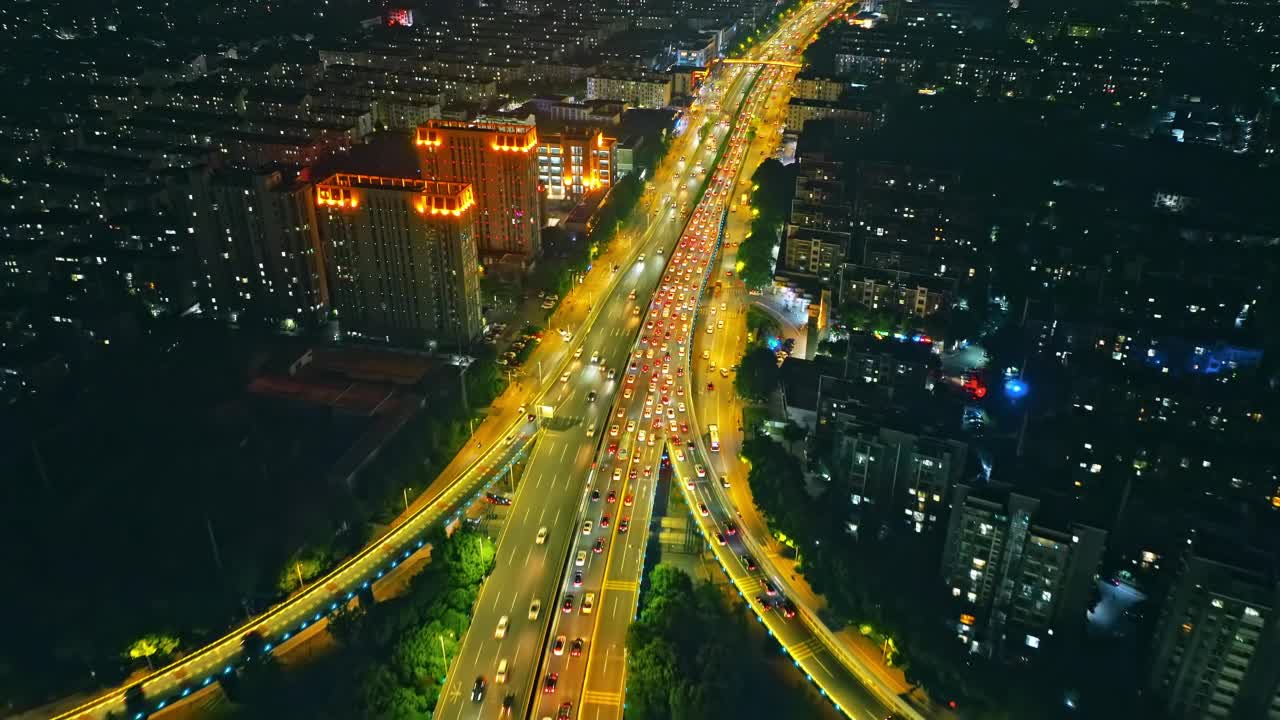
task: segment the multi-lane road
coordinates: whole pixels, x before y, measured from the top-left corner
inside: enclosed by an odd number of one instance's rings
[[[711,268],[724,216],[733,199],[737,178],[747,159],[748,131],[777,82],[793,69],[738,65],[719,69],[690,113],[691,123],[652,180],[659,217],[634,250],[648,259],[623,271],[633,273],[603,303],[610,321],[588,331],[577,346],[578,360],[564,375],[564,396],[556,406],[554,420],[545,423],[498,548],[499,563],[481,591],[468,635],[450,672],[436,716],[450,720],[501,715],[509,709],[512,716],[620,718],[625,690],[625,630],[635,611],[661,450],[666,439],[688,435],[686,386],[678,380],[686,365],[690,323]],[[834,7],[815,5],[792,21],[793,33],[809,33]],[[599,371],[599,362],[614,370],[613,381]],[[710,128],[703,141],[696,130],[704,121]],[[708,178],[706,193],[699,198],[696,189]],[[697,202],[686,216],[686,201]]]
[[[619,450],[632,450],[622,462],[608,444],[600,449],[596,462],[605,502],[583,501],[582,527],[561,582],[555,604],[559,608],[543,655],[540,698],[535,694],[533,718],[578,717],[601,720],[620,719],[625,698],[626,657],[625,635],[636,609],[662,447],[670,443],[674,459],[694,470],[701,465],[688,415],[695,396],[732,397],[727,382],[718,393],[700,382],[691,384],[684,371],[696,357],[695,339],[702,336],[691,327],[699,300],[722,273],[713,263],[729,209],[734,204],[741,176],[748,173],[776,146],[778,138],[751,131],[775,125],[796,68],[788,64],[731,67],[712,77],[705,106],[722,108],[723,117],[709,112],[708,121],[714,123],[712,139],[697,155],[679,160],[712,173],[712,184],[699,202],[672,255],[655,299],[649,306],[625,381],[632,394],[621,397],[613,414]],[[815,4],[794,18],[760,54],[803,44],[831,10]],[[713,315],[709,334],[720,341],[729,335],[722,328]],[[859,697],[859,704],[875,707],[869,697]],[[592,556],[603,547],[603,563]],[[719,165],[711,166],[722,150]]]
[[[652,219],[621,263],[621,275],[612,292],[598,302],[604,322],[592,325],[565,346],[574,356],[542,403],[554,407],[552,418],[542,420],[539,438],[515,498],[513,509],[499,539],[497,565],[480,592],[470,629],[451,668],[435,716],[448,720],[494,716],[510,705],[512,715],[522,715],[532,697],[552,703],[571,694],[558,692],[542,693],[547,671],[538,672],[550,623],[564,616],[560,581],[573,582],[566,565],[594,580],[613,559],[636,558],[644,545],[628,545],[625,531],[616,550],[600,531],[612,532],[630,511],[624,500],[648,479],[642,468],[656,457],[656,449],[643,445],[608,448],[623,437],[626,419],[616,417],[615,402],[629,404],[639,400],[628,367],[635,342],[667,258],[689,214],[680,210],[706,180],[693,157],[704,157],[707,148],[719,147],[713,139],[701,141],[697,132],[687,132],[679,138],[654,176],[644,204]],[[602,506],[614,508],[611,527],[600,528]],[[591,540],[579,565],[577,544],[583,536]],[[614,464],[591,463],[598,451],[618,461]],[[555,658],[574,658],[571,639]],[[590,515],[593,532],[582,534],[582,522]],[[602,602],[601,612],[616,612]],[[593,541],[602,540],[598,552]]]
[[[613,412],[607,442],[596,457],[602,502],[588,499],[572,564],[559,587],[560,616],[553,625],[550,647],[544,657],[543,683],[554,673],[558,690],[536,699],[535,718],[569,715],[602,720],[620,717],[625,691],[625,631],[635,612],[664,439],[688,433],[685,389],[676,382],[687,353],[687,339],[698,292],[712,262],[720,209],[729,201],[733,169],[738,164],[740,147],[731,140],[728,123],[717,123],[697,152],[676,162],[712,179],[671,255],[656,295],[643,311],[643,326],[628,359],[624,391]],[[754,104],[746,95],[757,82],[758,69],[749,68],[716,76],[709,94],[731,112],[751,112]],[[576,564],[580,554],[601,555],[580,570]]]
[[[525,381],[512,387],[473,435],[472,440],[384,536],[311,588],[213,644],[151,675],[141,683],[151,710],[195,691],[239,660],[241,635],[253,629],[275,643],[308,626],[419,547],[426,530],[456,513],[533,443],[528,463],[500,537],[497,566],[481,590],[470,629],[451,670],[435,716],[448,719],[501,716],[507,697],[513,716],[619,718],[625,694],[625,631],[635,612],[661,449],[670,444],[683,489],[708,510],[699,520],[710,532],[714,519],[740,508],[745,548],[766,540],[767,530],[747,497],[729,497],[707,457],[704,424],[735,413],[729,381],[708,370],[700,355],[704,350],[724,365],[741,353],[740,321],[721,332],[720,319],[741,313],[741,297],[730,295],[735,307],[699,306],[723,268],[712,267],[727,216],[731,228],[746,221],[727,214],[743,178],[778,141],[760,132],[752,143],[748,129],[775,133],[797,54],[838,4],[812,3],[790,17],[770,40],[757,46],[749,57],[769,63],[720,66],[689,113],[691,130],[678,138],[623,232],[631,241],[614,245],[565,300],[526,366]],[[884,708],[829,652],[803,615],[774,630],[806,672],[821,674],[820,684],[850,706],[878,713]],[[123,709],[122,689],[57,717],[95,719]],[[551,407],[550,417],[526,421],[526,406]],[[749,571],[726,563],[730,576],[750,587]],[[729,439],[737,436],[736,422],[719,423]],[[712,127],[704,141],[695,128],[704,121]],[[572,336],[562,341],[555,329],[571,329]],[[472,692],[483,677],[483,693]],[[722,390],[707,392],[708,381]]]
[[[573,357],[581,336],[589,333],[599,319],[606,318],[600,337],[621,342],[627,331],[615,316],[619,309],[600,299],[618,297],[614,289],[643,281],[656,282],[660,262],[653,257],[638,266],[634,260],[644,247],[671,241],[679,226],[679,218],[659,207],[659,194],[650,192],[623,225],[622,236],[631,240],[614,243],[563,301],[551,317],[544,338],[520,370],[521,379],[499,398],[461,451],[390,527],[357,555],[309,585],[306,589],[215,641],[125,687],[107,690],[87,701],[49,713],[56,720],[96,720],[125,712],[127,691],[136,706],[153,712],[197,694],[242,660],[241,639],[253,631],[275,646],[324,618],[328,612],[383,575],[420,546],[429,529],[456,516],[490,484],[504,476],[507,468],[540,429],[525,418],[538,405],[574,404],[559,379],[563,371],[585,359]],[[576,330],[567,342],[552,328]],[[561,452],[552,443],[539,445],[539,451]],[[675,172],[674,164],[658,173],[664,178]],[[565,418],[553,418],[546,427],[555,428]],[[682,186],[684,198],[696,186]]]

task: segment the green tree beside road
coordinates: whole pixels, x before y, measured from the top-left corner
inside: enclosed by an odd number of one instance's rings
[[[627,630],[627,720],[696,720],[720,717],[758,718],[763,717],[792,718],[811,717],[814,711],[804,696],[779,687],[762,658],[769,656],[749,641],[747,619],[741,605],[726,607],[724,594],[712,584],[695,584],[688,574],[672,566],[659,563],[649,574],[639,617]],[[776,642],[768,638],[769,651],[776,652]]]
[[[747,287],[758,290],[771,284],[774,271],[774,257],[781,239],[782,229],[787,219],[794,186],[794,172],[777,160],[769,159],[760,164],[752,176],[753,189],[750,200],[753,217],[749,231],[738,249],[739,275]]]
[[[125,654],[132,659],[144,659],[149,667],[153,667],[153,658],[161,660],[166,659],[176,651],[179,645],[179,641],[177,637],[159,634],[150,634],[135,641],[126,649]]]
[[[742,397],[753,402],[762,402],[767,400],[769,396],[778,386],[780,379],[780,371],[774,352],[763,346],[757,345],[749,348],[743,356],[734,379],[734,386],[737,393]]]
[[[237,716],[243,720],[281,717],[280,708],[289,708],[288,716],[335,720],[355,718],[405,719],[429,717],[436,704],[450,664],[470,624],[470,615],[481,582],[493,566],[497,546],[487,535],[465,529],[432,541],[432,559],[401,596],[378,604],[360,606],[340,613],[330,623],[330,631],[340,644],[340,650],[328,659],[286,674],[256,673],[267,677],[246,682],[255,672],[241,673],[239,685],[266,684],[263,692],[236,692]]]
[[[798,550],[801,570],[812,587],[827,599],[829,617],[859,626],[880,644],[887,642],[894,648],[893,663],[904,668],[908,681],[922,685],[936,700],[957,700],[964,718],[996,718],[1031,701],[1044,683],[1033,671],[994,665],[970,655],[948,630],[943,619],[958,617],[959,610],[937,580],[937,548],[928,540],[914,533],[887,539],[874,532],[852,532],[850,522],[855,516],[849,493],[833,483],[815,496],[806,491],[801,463],[782,444],[759,435],[745,441],[741,450],[749,465],[748,482],[754,501],[775,533],[782,533]],[[1012,714],[1007,717],[1030,717],[1035,714]]]

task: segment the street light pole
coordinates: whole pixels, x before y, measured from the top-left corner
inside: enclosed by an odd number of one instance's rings
[[[465,375],[470,366],[470,361],[459,365],[460,369],[460,385],[462,404],[465,411],[470,412],[470,407],[467,394],[467,390],[465,382]]]

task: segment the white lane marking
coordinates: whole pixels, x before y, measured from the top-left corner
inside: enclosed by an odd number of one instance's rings
[[[502,592],[500,589],[495,596],[493,606],[494,610],[497,610],[500,598],[502,594]]]

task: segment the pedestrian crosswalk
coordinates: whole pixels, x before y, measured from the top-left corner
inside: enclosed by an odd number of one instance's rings
[[[815,637],[810,637],[804,641],[787,647],[787,649],[792,658],[798,661],[803,660],[814,655],[823,649],[822,641]]]
[[[616,692],[594,691],[584,691],[582,699],[583,705],[591,704],[612,706],[617,708],[621,703],[621,694]]]
[[[633,581],[611,580],[606,580],[603,585],[604,590],[624,591],[633,592],[637,589],[637,583]]]

